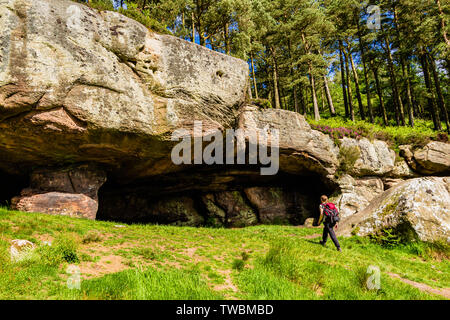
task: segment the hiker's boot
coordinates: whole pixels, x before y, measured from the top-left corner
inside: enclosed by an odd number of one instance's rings
[[[337,251],[342,252],[342,250],[339,246],[337,249]]]
[[[319,244],[323,246],[324,248],[326,244],[326,243],[322,241],[320,241]]]

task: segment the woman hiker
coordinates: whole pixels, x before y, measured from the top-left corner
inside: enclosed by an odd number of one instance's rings
[[[326,195],[322,195],[321,198],[320,210],[319,225],[322,220],[324,225],[322,241],[321,239],[320,244],[325,245],[329,234],[338,251],[342,251],[334,231],[335,226],[337,230],[337,222],[340,219],[336,219],[339,213],[338,210],[334,204],[328,202],[328,198]]]

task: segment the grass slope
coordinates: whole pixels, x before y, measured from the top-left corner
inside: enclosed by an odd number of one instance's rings
[[[405,279],[421,283],[437,289],[450,287],[450,269],[448,247],[437,251],[427,244],[417,243],[387,249],[364,238],[353,237],[340,239],[343,249],[342,253],[336,252],[331,242],[326,248],[319,245],[315,236],[321,232],[321,228],[302,228],[290,226],[258,226],[239,229],[220,229],[180,227],[149,225],[121,225],[111,222],[93,221],[50,215],[15,212],[0,208],[0,299],[445,299],[440,295],[429,294],[388,275],[394,273]],[[28,239],[39,247],[28,255],[28,259],[14,263],[10,261],[9,248],[11,239]],[[381,290],[368,290],[365,285],[370,274],[366,272],[369,265],[379,266],[381,273]],[[69,265],[78,267],[81,273],[81,289],[69,289],[67,285],[70,275],[66,272]],[[46,245],[44,241],[51,242],[51,246]]]

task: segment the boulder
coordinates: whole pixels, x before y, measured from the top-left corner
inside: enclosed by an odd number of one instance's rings
[[[408,180],[398,184],[383,193],[371,201],[370,205],[358,213],[343,220],[339,229],[339,234],[344,235],[356,234],[362,236],[378,232],[384,229],[392,229],[409,239],[416,238],[425,241],[433,241],[442,240],[450,242],[450,215],[448,211],[450,204],[450,177],[423,177]]]
[[[386,176],[390,178],[404,179],[415,178],[420,176],[412,170],[405,159],[401,158],[397,159],[396,160],[393,169]]]
[[[400,155],[404,157],[412,169],[417,172],[424,175],[448,175],[450,172],[450,144],[436,141],[431,141],[424,148],[415,149],[409,145],[400,146]]]
[[[334,174],[338,163],[337,157],[338,153],[338,148],[330,137],[318,131],[312,129],[303,116],[295,112],[278,109],[261,109],[255,106],[251,106],[247,105],[242,108],[239,118],[239,123],[238,127],[243,130],[246,137],[253,132],[265,129],[271,130],[276,129],[279,134],[279,150],[280,158],[279,160],[280,170],[293,174],[312,173],[316,173],[323,177],[326,177]]]
[[[49,193],[44,193],[18,196],[13,198],[11,202],[11,207],[16,210],[28,212],[37,212],[55,215],[63,215],[73,217],[81,217],[95,220],[98,208],[98,203],[87,195],[56,192],[47,192]]]
[[[95,220],[98,207],[98,191],[106,180],[106,173],[95,166],[85,164],[83,165],[55,169],[43,168],[34,169],[30,177],[30,186],[22,190],[21,195],[13,198],[11,202],[12,208],[20,211],[37,212],[66,215],[77,217],[83,217]]]
[[[316,220],[318,219],[311,218],[307,218],[304,223],[304,227],[312,227],[317,226],[317,222]]]
[[[378,177],[353,178],[351,175],[346,174],[338,179],[339,189],[338,195],[331,198],[331,202],[335,203],[339,210],[341,217],[344,218],[349,217],[368,206],[371,200],[384,191],[383,181]]]
[[[11,241],[10,252],[11,261],[13,262],[17,262],[25,260],[28,258],[30,258],[32,253],[36,247],[36,245],[30,241],[21,239],[15,239]]]
[[[347,173],[358,176],[381,176],[387,174],[395,168],[395,153],[384,141],[378,140],[371,141],[366,138],[359,139],[348,138],[346,137],[341,140],[341,147],[357,147],[360,152],[360,156],[356,161],[353,168],[354,169]]]

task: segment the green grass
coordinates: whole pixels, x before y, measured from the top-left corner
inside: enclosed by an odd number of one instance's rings
[[[198,300],[223,299],[223,295],[217,292],[212,291],[198,272],[192,271],[169,270],[163,272],[152,269],[146,270],[132,269],[108,275],[103,277],[82,282],[81,291],[73,291],[72,296],[68,296],[75,299],[83,298],[96,299],[112,299],[116,300],[120,299],[133,300],[183,300],[187,299]]]
[[[397,274],[404,278],[436,288],[450,288],[449,246],[445,244],[410,243],[388,248],[362,237],[340,238],[343,253],[337,252],[331,243],[325,248],[317,244],[319,239],[305,236],[322,233],[320,228],[302,228],[291,226],[271,226],[263,225],[239,229],[209,228],[197,228],[150,225],[126,225],[121,229],[114,223],[32,213],[23,213],[0,209],[0,299],[358,299],[443,299],[443,297],[424,292],[389,276],[389,272]],[[38,247],[27,259],[16,263],[10,261],[9,248],[11,239],[26,239],[34,242]],[[381,272],[381,290],[368,290],[365,285],[368,277],[367,268],[371,265],[378,266]],[[79,290],[67,288],[69,266],[80,267],[81,285]],[[44,244],[44,240],[51,241],[51,246]]]
[[[383,126],[378,118],[375,124],[371,124],[370,122],[359,120],[353,121],[339,117],[322,118],[319,122],[309,117],[307,119],[308,123],[316,125],[328,126],[332,128],[337,128],[342,127],[355,130],[358,130],[362,132],[362,136],[366,137],[370,140],[377,139],[386,141],[398,154],[398,146],[406,144],[410,144],[414,146],[423,146],[431,140],[448,141],[448,135],[444,132],[438,132],[434,130],[432,121],[420,119],[415,119],[415,125],[412,129],[410,126],[397,126],[391,123],[387,126]],[[445,130],[445,125],[443,122],[442,126]]]

